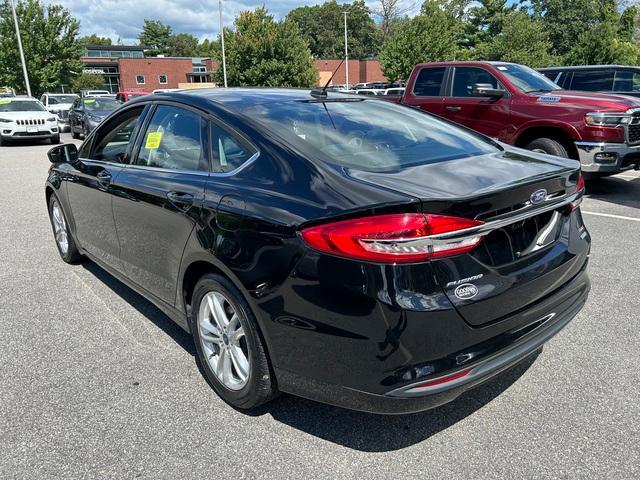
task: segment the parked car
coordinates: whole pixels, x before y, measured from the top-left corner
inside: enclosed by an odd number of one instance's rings
[[[177,88],[162,88],[160,89],[155,89],[151,92],[154,94],[164,93],[168,93],[173,92],[181,90]]]
[[[390,101],[395,101],[422,109],[468,127],[502,142],[534,151],[567,158],[579,159],[583,170],[589,177],[610,175],[632,168],[638,169],[640,164],[640,100],[622,96],[564,90],[539,72],[518,64],[498,62],[443,62],[419,64],[414,68],[402,97],[380,97]]]
[[[384,91],[382,90],[370,88],[363,88],[355,90],[355,93],[359,95],[372,96],[382,95]]]
[[[114,95],[110,92],[106,90],[81,90],[81,97],[104,97],[102,96],[110,97]]]
[[[404,94],[405,88],[403,87],[391,87],[393,88],[388,88],[384,90],[384,95],[389,96],[396,96],[400,97]]]
[[[598,65],[596,66],[577,66],[544,68],[538,70],[564,89],[620,94],[640,97],[640,67],[613,65]]]
[[[79,138],[81,134],[85,137],[113,111],[122,104],[114,99],[103,97],[83,97],[75,100],[70,111],[69,116],[70,131],[73,138]]]
[[[238,408],[255,407],[282,391],[345,407],[384,413],[415,412],[447,402],[533,353],[572,319],[584,304],[590,287],[586,269],[591,241],[578,208],[585,188],[577,161],[512,148],[423,112],[367,97],[294,89],[209,89],[133,99],[97,127],[77,151],[74,143],[51,149],[46,195],[58,252],[66,263],[90,258],[152,302],[194,336],[196,356],[209,383],[223,399]]]
[[[151,93],[144,91],[121,91],[116,94],[115,99],[120,102],[124,103],[132,99],[140,97],[145,95],[149,95]]]
[[[58,122],[58,126],[61,132],[69,130],[69,112],[74,101],[79,98],[77,94],[70,94],[52,93],[46,92],[40,98],[40,100],[48,111],[56,115]]]
[[[4,97],[0,99],[0,145],[5,144],[10,141],[30,139],[35,140],[49,139],[51,143],[56,144],[60,142],[59,131],[56,117],[49,113],[41,102],[36,99],[28,97]]]

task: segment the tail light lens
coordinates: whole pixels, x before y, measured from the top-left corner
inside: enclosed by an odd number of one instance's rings
[[[567,214],[569,214],[578,208],[581,204],[583,199],[581,194],[579,198],[567,205],[565,209]],[[576,186],[576,193],[585,191],[586,187],[585,181],[582,172],[580,172],[578,180]]]
[[[406,213],[368,217],[349,220],[316,226],[302,230],[301,235],[305,242],[313,248],[322,252],[349,258],[381,263],[407,263],[418,262],[433,258],[465,253],[475,248],[482,239],[482,235],[433,240],[434,235],[456,232],[481,225],[484,222],[455,217],[414,213]]]

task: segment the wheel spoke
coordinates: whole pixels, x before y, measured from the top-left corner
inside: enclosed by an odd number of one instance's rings
[[[239,340],[243,337],[245,336],[244,329],[240,326],[239,328],[232,332],[228,334],[229,341],[231,344],[238,345]]]
[[[243,352],[241,348],[235,345],[230,345],[229,348],[230,356],[234,367],[241,381],[244,382],[247,378],[249,371],[249,365],[248,361]]]
[[[226,315],[224,311],[223,307],[215,294],[208,294],[207,299],[209,310],[215,322],[218,327],[219,331],[223,330],[226,324]]]

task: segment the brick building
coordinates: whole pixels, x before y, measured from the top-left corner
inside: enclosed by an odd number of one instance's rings
[[[350,84],[370,82],[387,81],[383,73],[379,61],[372,59],[367,60],[348,60],[349,80]],[[342,60],[329,59],[319,59],[315,61],[315,66],[319,73],[319,84],[325,84]],[[332,80],[332,84],[346,84],[346,62],[342,64]]]
[[[113,45],[111,46],[89,46],[81,60],[84,64],[84,72],[101,74],[104,78],[104,88],[113,93],[118,91],[133,90],[151,91],[162,88],[185,88],[195,84],[206,83],[210,85],[212,81],[212,72],[216,66],[209,57],[144,57],[144,47]],[[349,60],[349,80],[351,84],[366,82],[386,81],[378,60]],[[315,60],[315,66],[319,73],[319,84],[325,84],[342,60],[326,59]],[[336,74],[331,84],[346,84],[346,65],[342,64]]]
[[[88,46],[87,51],[81,60],[84,64],[83,72],[102,74],[105,80],[104,88],[113,93],[126,90],[141,90],[150,92],[155,89],[164,88],[177,88],[187,83],[210,83],[213,66],[212,59],[205,57],[144,57],[144,48],[137,46]]]

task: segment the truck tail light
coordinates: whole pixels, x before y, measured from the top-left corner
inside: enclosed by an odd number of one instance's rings
[[[410,263],[424,261],[429,259],[466,253],[476,247],[482,239],[482,235],[447,236],[435,239],[434,236],[456,232],[482,225],[480,221],[448,216],[412,213],[365,217],[315,226],[302,230],[301,236],[309,246],[319,251],[343,257],[381,263]]]

